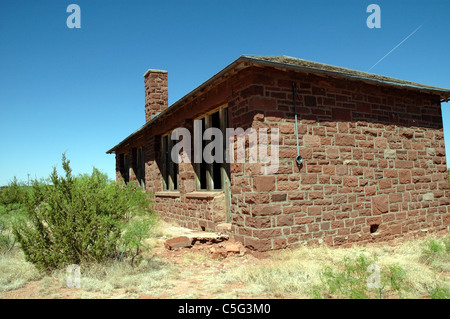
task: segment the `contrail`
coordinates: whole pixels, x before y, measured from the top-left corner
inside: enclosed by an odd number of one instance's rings
[[[417,28],[409,35],[396,46],[391,50],[377,62],[369,69],[368,70],[367,72],[371,70],[373,68],[390,54],[396,49],[409,38],[417,32],[423,25],[423,24]]]

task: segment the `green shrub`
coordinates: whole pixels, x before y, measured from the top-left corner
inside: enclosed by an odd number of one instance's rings
[[[68,265],[102,261],[108,258],[117,257],[120,252],[120,245],[123,231],[126,225],[132,220],[134,215],[145,215],[151,214],[149,202],[146,194],[142,190],[131,183],[126,185],[108,180],[107,176],[94,168],[92,174],[73,177],[69,162],[63,154],[62,165],[66,176],[59,176],[55,167],[50,177],[49,183],[34,180],[25,206],[28,222],[16,223],[13,228],[14,233],[24,252],[26,259],[34,264],[41,270],[50,270],[64,267]],[[128,253],[122,250],[122,255]]]
[[[366,283],[370,274],[366,271],[370,264],[374,263],[374,260],[370,260],[363,254],[354,259],[346,258],[341,264],[341,269],[336,270],[329,266],[325,267],[320,274],[320,278],[322,283],[322,287],[315,287],[313,295],[317,298],[325,295],[356,299],[362,299],[369,298],[370,291]]]
[[[4,222],[0,220],[0,253],[8,252],[12,250],[13,249],[15,245],[15,241],[14,236],[11,235],[6,228]]]
[[[151,225],[155,224],[154,216],[136,216],[128,222],[124,224],[122,235],[119,247],[120,247],[121,255],[131,255],[131,259],[130,262],[134,266],[135,258],[139,256],[143,247],[143,241],[149,233]]]
[[[446,288],[440,286],[436,286],[431,292],[430,297],[432,299],[450,299],[450,290]]]
[[[346,257],[339,265],[338,270],[328,266],[320,272],[321,285],[317,285],[312,288],[311,293],[314,298],[332,297],[354,299],[383,298],[389,293],[393,293],[401,297],[403,291],[409,290],[406,284],[406,272],[398,265],[392,265],[383,268],[379,268],[379,280],[378,287],[369,287],[369,282],[374,272],[370,270],[369,265],[376,265],[376,260],[368,257],[363,254],[353,258]]]
[[[422,251],[421,257],[421,261],[430,266],[440,271],[446,271],[450,270],[450,236],[447,236],[441,239],[429,239],[425,241]]]
[[[15,176],[12,181],[6,186],[1,188],[0,195],[0,205],[6,207],[10,210],[16,208],[21,205],[25,202],[28,195],[28,190],[27,186],[19,182]]]
[[[395,265],[388,265],[387,270],[384,278],[385,282],[384,287],[389,286],[392,291],[397,293],[398,297],[402,297],[403,290],[404,291],[408,291],[409,289],[406,283],[406,272],[402,267],[397,264],[393,264]]]

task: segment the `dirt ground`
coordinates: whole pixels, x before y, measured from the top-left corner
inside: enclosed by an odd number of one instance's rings
[[[151,250],[152,258],[157,258],[177,268],[179,276],[175,278],[167,278],[166,283],[167,288],[161,294],[161,290],[156,294],[147,294],[131,289],[116,289],[112,292],[104,293],[96,291],[85,291],[83,287],[79,289],[69,288],[59,278],[45,277],[40,280],[26,283],[23,287],[15,290],[0,293],[0,299],[104,299],[108,298],[121,299],[143,299],[212,298],[256,298],[247,292],[241,283],[222,281],[220,289],[216,291],[209,286],[213,280],[235,268],[244,265],[248,266],[266,264],[270,264],[273,257],[283,251],[260,253],[247,250],[240,243],[229,240],[216,243],[208,242],[197,242],[189,248],[180,248],[170,251],[164,244],[165,240],[160,240]],[[394,249],[405,240],[400,238],[392,241],[372,244],[368,246],[386,246]],[[257,298],[273,298],[273,296],[265,295],[258,295]],[[220,290],[220,294],[215,293]]]
[[[0,299],[71,299],[86,298],[93,299],[108,298],[169,299],[182,298],[186,296],[195,296],[195,298],[214,298],[203,285],[205,281],[232,268],[242,264],[249,265],[263,262],[276,252],[268,253],[262,253],[247,251],[241,244],[229,240],[217,243],[208,242],[204,243],[198,242],[189,248],[179,248],[171,251],[165,247],[162,242],[156,247],[152,249],[152,255],[174,265],[178,265],[180,273],[189,273],[184,279],[169,280],[169,285],[174,287],[163,294],[157,296],[129,291],[125,289],[117,289],[113,294],[93,293],[86,294],[83,289],[67,288],[56,278],[47,278],[27,283],[22,288],[5,292],[0,292]],[[242,284],[231,283],[224,286],[223,293],[244,288]],[[229,243],[240,248],[240,253],[226,251],[226,247]],[[236,294],[236,298],[255,298],[250,296]],[[186,261],[187,258],[193,262]]]

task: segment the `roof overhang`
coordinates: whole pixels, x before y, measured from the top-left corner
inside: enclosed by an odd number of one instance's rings
[[[394,78],[345,68],[322,63],[315,62],[286,56],[257,56],[245,55],[240,57],[257,64],[270,66],[284,70],[290,69],[297,70],[301,70],[305,72],[319,74],[325,74],[334,77],[353,79],[374,84],[406,88],[434,93],[440,96],[444,99],[450,99],[450,89],[442,88]]]
[[[243,69],[247,68],[251,66],[270,67],[286,71],[287,70],[299,71],[314,74],[321,74],[336,78],[351,79],[371,84],[408,89],[418,91],[434,94],[440,96],[442,102],[448,102],[450,99],[450,89],[442,88],[393,78],[331,65],[285,56],[265,56],[243,55],[237,59],[196,88],[160,113],[159,115],[152,119],[111,149],[107,151],[107,154],[114,153],[117,148],[124,146],[133,138],[152,125],[163,120],[176,110],[182,107],[189,101],[205,91],[219,81],[221,81]]]

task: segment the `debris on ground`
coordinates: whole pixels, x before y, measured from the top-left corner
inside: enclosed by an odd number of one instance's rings
[[[213,258],[224,258],[230,255],[235,255],[242,256],[246,253],[246,249],[241,242],[236,241],[227,234],[221,232],[217,233],[211,232],[203,232],[188,230],[184,230],[184,233],[180,236],[174,237],[166,240],[164,245],[167,250],[192,249],[197,251],[200,250],[204,250],[209,252]]]

